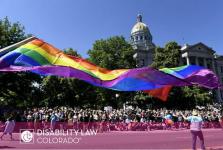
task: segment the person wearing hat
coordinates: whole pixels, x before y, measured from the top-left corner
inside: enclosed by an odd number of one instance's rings
[[[195,150],[196,150],[196,144],[197,136],[200,140],[200,142],[201,148],[203,150],[205,150],[204,139],[204,137],[201,129],[202,127],[202,123],[203,121],[200,115],[197,114],[199,113],[195,110],[193,110],[192,115],[187,117],[185,117],[182,113],[182,115],[184,119],[189,121],[190,123],[190,129],[192,137],[192,149]]]

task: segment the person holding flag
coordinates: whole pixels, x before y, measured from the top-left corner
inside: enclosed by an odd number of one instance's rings
[[[195,110],[193,110],[192,115],[187,117],[184,116],[183,113],[181,114],[186,121],[187,119],[190,123],[190,129],[192,137],[192,149],[195,150],[196,150],[196,144],[197,136],[200,140],[200,142],[201,148],[203,150],[205,150],[204,139],[204,137],[201,129],[202,127],[202,123],[203,121],[200,115],[197,114],[199,113]]]

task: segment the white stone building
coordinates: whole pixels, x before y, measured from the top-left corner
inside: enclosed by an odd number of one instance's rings
[[[223,56],[218,56],[214,50],[203,43],[199,42],[199,43],[193,45],[189,45],[187,44],[183,46],[182,45],[181,51],[182,55],[181,64],[178,65],[190,65],[188,64],[195,65],[203,66],[205,67],[212,70],[218,75],[220,83],[223,84]],[[146,24],[142,22],[142,16],[138,14],[137,18],[137,22],[133,27],[131,31],[131,37],[130,41],[133,47],[133,48],[136,52],[134,56],[134,59],[135,57],[137,63],[137,67],[141,67],[150,65],[152,64],[155,46],[152,41],[152,36],[149,29]],[[211,93],[216,102],[223,102],[223,89],[220,89],[216,90]]]
[[[152,40],[152,36],[147,25],[142,22],[142,17],[143,16],[139,15],[137,17],[137,22],[133,27],[131,31],[131,37],[130,41],[133,47],[133,48],[136,52],[134,56],[134,59],[135,57],[137,63],[137,67],[141,67],[150,65],[152,63],[153,57],[154,52],[155,44],[153,44]]]

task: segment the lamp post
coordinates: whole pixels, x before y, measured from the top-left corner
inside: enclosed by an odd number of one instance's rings
[[[214,95],[213,91],[209,91],[208,94],[209,94],[211,98],[211,99],[212,104],[214,99]]]
[[[115,94],[117,107],[118,107],[118,99],[120,95],[117,93]]]
[[[2,97],[0,97],[0,101],[3,102],[4,100],[4,98]]]
[[[75,98],[76,103],[77,105],[79,101],[79,97],[80,98],[78,94],[74,96],[76,97]],[[75,103],[75,102],[74,101],[74,103]]]
[[[120,95],[119,94],[115,94],[116,100],[117,100]]]
[[[135,59],[135,64],[137,68],[139,67],[137,63],[137,59],[138,55],[136,52],[133,56],[134,61]]]

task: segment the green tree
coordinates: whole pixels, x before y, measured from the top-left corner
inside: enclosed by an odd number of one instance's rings
[[[181,47],[175,42],[170,42],[166,44],[164,48],[158,47],[155,49],[155,53],[154,60],[152,64],[152,66],[156,68],[171,67],[175,67],[179,66],[180,62],[180,49]]]
[[[72,107],[75,106],[83,107],[92,106],[96,103],[95,99],[93,92],[92,92],[94,87],[91,85],[80,80],[73,78],[65,78],[53,76],[48,76],[43,79],[42,85],[42,89],[44,94],[43,100],[39,104],[45,106],[50,106],[67,105]],[[64,50],[64,53],[69,55],[74,56],[80,57],[80,54],[77,53],[77,51],[71,48],[69,48]]]
[[[129,43],[121,36],[115,36],[110,38],[103,40],[105,39],[98,40],[93,44],[93,48],[92,49],[88,51],[89,56],[90,56],[89,60],[93,63],[101,67],[113,70],[113,69],[128,68],[135,68],[136,64],[135,60],[133,59],[134,51]]]
[[[136,64],[135,60],[133,59],[134,51],[129,43],[121,36],[115,36],[107,39],[104,39],[98,40],[93,44],[93,48],[92,49],[88,51],[89,56],[89,61],[101,67],[106,68],[111,70],[115,69],[134,68],[135,68]],[[98,103],[98,104],[102,106],[105,105],[110,105],[116,107],[121,107],[123,102],[127,101],[131,101],[133,99],[132,92],[120,92],[102,88],[96,87],[95,88],[96,99]],[[118,93],[118,97],[116,96]]]
[[[13,44],[19,42],[23,40],[29,36],[31,35],[26,35],[24,30],[24,26],[22,26],[19,22],[13,23],[10,22],[7,17],[1,20],[0,21],[0,49]]]
[[[78,57],[81,57],[80,53],[79,55],[77,51],[72,48],[67,48],[63,50],[65,54]]]
[[[31,73],[1,73],[0,76],[0,105],[2,106],[15,107],[20,107],[32,105],[38,102],[33,96],[39,93],[39,88],[36,86],[40,81],[41,80],[39,76]],[[1,20],[0,21],[0,48],[3,48],[23,40],[29,36],[25,34],[24,28],[19,22],[15,23],[11,23],[8,19],[7,17]]]
[[[211,96],[212,95],[208,94],[208,90],[195,86],[191,86],[193,87],[174,87],[171,91],[169,96],[168,101],[162,104],[161,105],[170,108],[177,108],[181,109],[192,108],[196,106],[194,105],[199,105],[204,104],[211,101]],[[180,50],[180,46],[175,42],[170,42],[166,44],[164,48],[158,46],[155,50],[154,62],[153,62],[152,66],[156,68],[171,67],[178,67],[180,64],[180,59],[181,55]],[[152,102],[156,105],[158,103],[160,104],[160,102]]]
[[[184,86],[183,91],[185,95],[185,98],[189,100],[190,99],[192,98],[196,100],[194,102],[190,102],[196,105],[205,105],[209,103],[212,103],[212,92],[210,92],[210,90],[203,88],[195,86],[191,86],[193,87],[185,87]]]

